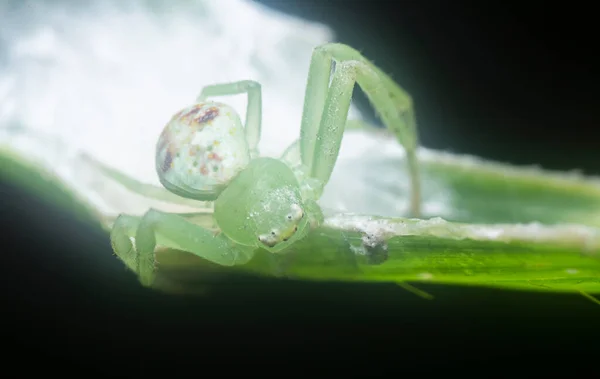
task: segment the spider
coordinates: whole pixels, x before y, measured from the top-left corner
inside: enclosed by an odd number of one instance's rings
[[[259,156],[257,147],[260,138],[262,97],[260,84],[251,80],[211,85],[203,88],[195,103],[177,112],[165,126],[156,144],[156,169],[161,185],[173,195],[189,200],[206,202],[213,208],[212,216],[218,232],[191,222],[181,215],[151,209],[141,217],[120,214],[115,221],[110,236],[114,252],[137,273],[142,283],[152,284],[155,269],[154,252],[157,244],[186,251],[219,265],[230,266],[248,262],[258,247],[277,254],[305,237],[309,231],[324,221],[323,215],[317,202],[335,166],[347,120],[354,84],[359,84],[385,125],[395,134],[407,153],[411,184],[410,212],[418,218],[420,210],[418,167],[416,152],[418,142],[412,100],[392,79],[354,49],[344,44],[330,43],[315,47],[310,63],[299,139],[291,145],[279,159]],[[247,93],[247,113],[244,127],[233,107],[207,98]],[[121,175],[121,183],[129,179]],[[130,238],[135,236],[135,248]]]

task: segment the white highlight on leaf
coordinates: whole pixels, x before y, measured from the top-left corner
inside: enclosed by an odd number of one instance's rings
[[[483,241],[526,242],[542,244],[544,243],[579,248],[580,252],[595,254],[600,253],[600,229],[581,225],[564,224],[556,225],[543,225],[539,223],[479,225],[448,222],[438,217],[426,220],[410,219],[387,219],[370,216],[351,214],[339,214],[326,218],[325,226],[337,229],[356,231],[380,239],[387,240],[396,236],[426,236],[457,240],[464,239]]]
[[[160,132],[176,111],[192,103],[204,85],[242,80],[255,80],[261,83],[263,92],[263,126],[260,147],[262,155],[279,156],[288,145],[298,138],[307,74],[313,47],[334,39],[332,31],[326,26],[276,12],[249,0],[201,0],[160,4],[153,1],[96,0],[92,2],[67,2],[31,1],[0,3],[0,42],[2,49],[0,77],[0,143],[52,170],[103,213],[132,212],[148,208],[150,203],[132,193],[126,194],[111,183],[86,173],[77,154],[84,153],[145,183],[160,185],[155,169],[155,147]],[[246,95],[214,98],[229,103],[245,119]],[[359,113],[352,107],[354,118]]]

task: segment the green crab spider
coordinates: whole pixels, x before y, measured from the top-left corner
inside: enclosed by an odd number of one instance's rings
[[[392,79],[354,49],[342,44],[331,43],[316,47],[312,55],[307,82],[299,140],[290,146],[280,159],[259,156],[257,146],[260,140],[262,96],[260,83],[248,80],[204,87],[194,103],[176,113],[167,124],[158,140],[156,148],[156,170],[161,183],[167,191],[161,194],[158,187],[136,187],[138,193],[171,200],[177,195],[185,200],[201,201],[213,207],[212,215],[218,231],[211,230],[189,221],[184,216],[151,209],[141,217],[120,214],[111,229],[111,243],[116,254],[136,273],[143,284],[149,285],[153,282],[155,267],[154,252],[157,245],[183,250],[220,265],[229,266],[248,262],[256,249],[261,248],[277,254],[306,236],[310,229],[323,222],[323,215],[317,202],[335,166],[347,120],[354,84],[359,83],[385,125],[394,133],[406,150],[411,182],[410,212],[417,218],[420,213],[418,165],[416,156],[417,136],[412,99]],[[225,104],[208,100],[209,97],[239,94],[247,94],[247,113],[244,128],[234,109]],[[123,175],[116,179],[125,184],[132,181]],[[135,237],[135,248],[130,238]],[[120,176],[112,171],[112,177]]]

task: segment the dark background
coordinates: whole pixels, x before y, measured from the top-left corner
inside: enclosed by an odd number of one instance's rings
[[[539,164],[552,169],[582,169],[589,173],[600,174],[600,144],[598,126],[600,115],[598,108],[599,60],[597,56],[597,20],[591,6],[580,3],[529,1],[380,1],[257,0],[262,4],[329,25],[335,30],[339,41],[355,47],[390,75],[414,97],[422,144],[428,147],[475,155],[517,164]],[[362,109],[370,111],[366,98],[360,97]]]
[[[67,213],[42,202],[3,181],[0,191],[2,198],[2,282],[5,343],[20,373],[32,370],[48,372],[56,368],[62,373],[85,366],[85,373],[142,374],[164,368],[170,373],[184,367],[189,375],[211,375],[210,363],[218,363],[221,373],[249,374],[246,358],[262,366],[256,375],[273,374],[284,377],[309,367],[310,376],[319,376],[327,365],[341,376],[412,375],[461,368],[460,373],[482,376],[500,372],[556,373],[561,369],[576,377],[598,357],[600,307],[576,295],[534,294],[465,287],[422,286],[436,295],[436,301],[425,301],[392,285],[318,284],[264,280],[221,286],[209,298],[173,297],[143,289],[112,255],[108,240],[97,225],[83,224]],[[336,30],[338,40],[356,47],[394,77],[414,97],[423,145],[520,164],[538,163],[554,169],[582,168],[589,173],[599,173],[597,89],[598,81],[594,9],[572,3],[521,2],[519,6],[506,3],[442,1],[261,1],[265,5],[330,25]],[[364,97],[358,96],[362,110],[370,111]],[[322,366],[309,365],[316,357]]]

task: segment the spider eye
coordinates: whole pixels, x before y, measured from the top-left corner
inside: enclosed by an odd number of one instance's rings
[[[258,240],[265,245],[269,247],[273,247],[278,243],[280,242],[279,235],[279,231],[278,231],[274,229],[269,232],[270,233],[259,235]]]
[[[297,204],[292,204],[291,208],[291,212],[286,216],[287,220],[292,221],[297,221],[301,220],[304,216],[304,213],[301,207]]]
[[[290,212],[284,216],[288,223],[280,228],[275,228],[263,234],[259,235],[258,240],[263,244],[269,247],[274,247],[279,243],[288,241],[298,230],[298,223],[304,216],[304,212],[300,205],[295,203],[290,206]]]

